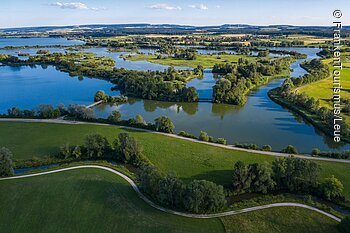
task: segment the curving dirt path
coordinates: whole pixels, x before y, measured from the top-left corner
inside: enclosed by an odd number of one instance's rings
[[[193,214],[180,212],[171,210],[160,206],[156,204],[149,199],[144,195],[141,192],[134,181],[130,178],[122,173],[115,170],[111,168],[106,167],[97,165],[80,165],[82,166],[77,166],[38,173],[25,175],[2,178],[0,178],[0,181],[9,180],[20,179],[45,175],[67,171],[71,170],[80,169],[92,168],[105,170],[113,173],[121,177],[129,183],[141,199],[142,199],[151,206],[160,211],[167,213],[185,217],[201,219],[215,218],[239,214],[254,211],[270,208],[277,207],[298,207],[308,209],[317,212],[334,220],[340,223],[341,219],[331,214],[324,211],[311,206],[306,205],[297,203],[277,203],[259,206],[237,210],[230,211],[212,214]]]
[[[310,155],[294,155],[278,152],[267,151],[253,150],[249,149],[241,148],[231,145],[224,145],[220,144],[201,141],[197,139],[188,138],[184,137],[174,134],[164,133],[150,130],[131,127],[100,123],[86,122],[78,121],[64,120],[60,118],[56,119],[32,119],[10,118],[0,118],[0,122],[16,122],[39,123],[50,123],[63,124],[76,125],[80,124],[93,125],[110,126],[133,130],[137,131],[148,132],[152,133],[189,141],[208,145],[223,148],[232,150],[248,152],[258,154],[268,155],[278,157],[291,157],[291,156],[304,159],[323,161],[333,162],[346,163],[350,164],[350,160],[319,157],[314,157]]]

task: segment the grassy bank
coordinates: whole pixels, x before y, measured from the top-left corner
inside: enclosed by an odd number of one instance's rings
[[[169,137],[156,134],[136,131],[126,130],[115,127],[91,125],[71,125],[40,123],[30,123],[0,122],[0,136],[1,146],[6,146],[14,153],[15,159],[19,159],[23,160],[35,158],[44,158],[58,152],[58,147],[69,141],[70,145],[82,144],[85,135],[93,133],[100,133],[106,136],[111,140],[115,138],[119,132],[128,132],[138,140],[143,145],[145,155],[157,166],[163,171],[175,171],[183,180],[202,179],[206,179],[224,185],[230,185],[232,176],[233,164],[240,160],[246,163],[252,163],[256,162],[261,163],[273,161],[276,157],[245,152],[230,150]],[[334,175],[340,179],[344,185],[346,197],[350,198],[350,180],[347,174],[350,168],[350,164],[330,162],[316,161],[322,168],[321,174],[323,178]]]
[[[320,105],[328,108],[333,110],[333,105],[332,101],[333,95],[333,78],[328,78],[330,79],[325,79],[318,82],[309,84],[298,88],[299,93],[304,93],[311,97],[312,97],[320,101]],[[344,99],[350,99],[350,62],[346,60],[346,57],[350,57],[350,53],[344,53],[342,57],[343,64],[343,68],[341,72],[341,87],[342,85],[341,98]],[[329,65],[331,71],[333,71],[332,62],[334,61],[331,59],[326,59],[322,61]],[[350,124],[350,115],[343,114],[346,124]]]

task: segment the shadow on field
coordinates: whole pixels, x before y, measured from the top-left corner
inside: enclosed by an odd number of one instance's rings
[[[186,182],[190,182],[193,180],[204,180],[211,181],[217,184],[227,187],[231,185],[231,178],[233,174],[233,169],[231,170],[216,170],[210,171],[187,178],[182,179]]]

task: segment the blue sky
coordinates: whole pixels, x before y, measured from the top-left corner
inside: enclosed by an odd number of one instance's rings
[[[247,24],[260,25],[282,24],[305,25],[331,25],[333,20],[332,14],[333,10],[338,9],[342,10],[343,16],[341,20],[345,26],[350,24],[350,0],[344,0],[227,0],[170,0],[166,1],[160,0],[122,0],[64,0],[60,1],[38,0],[7,0],[0,2],[0,28],[27,26],[54,25],[105,24],[132,23],[148,23],[159,24],[168,23],[172,24],[195,25]]]

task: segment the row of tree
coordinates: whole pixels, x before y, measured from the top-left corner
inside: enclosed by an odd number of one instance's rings
[[[133,165],[138,167],[144,165],[149,164],[148,160],[143,154],[143,150],[141,145],[132,137],[126,133],[120,133],[116,139],[111,143],[109,141],[106,137],[100,134],[90,134],[85,137],[83,145],[72,146],[67,143],[60,147],[60,151],[55,157],[59,159],[69,160],[92,159],[107,159],[125,163]]]
[[[239,160],[234,166],[232,185],[234,193],[238,194],[245,193],[267,193],[275,190],[286,191],[292,193],[304,193],[317,195],[327,200],[334,201],[343,199],[343,183],[333,176],[327,178],[320,182],[319,177],[320,169],[319,165],[314,162],[309,160],[291,157],[273,160],[272,166],[265,164],[252,164],[246,165]]]
[[[187,184],[180,180],[174,173],[170,173],[164,176],[156,167],[150,166],[146,166],[139,170],[137,175],[140,186],[143,192],[144,192],[154,200],[163,205],[174,209],[183,210],[194,213],[206,213],[217,212],[223,209],[226,203],[224,190],[222,186],[216,184],[205,180],[194,180]]]

